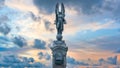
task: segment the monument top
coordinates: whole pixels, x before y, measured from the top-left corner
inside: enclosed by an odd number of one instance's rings
[[[56,6],[55,11],[56,17],[55,21],[57,32],[57,37],[56,37],[58,41],[61,41],[62,39],[62,33],[64,29],[64,24],[66,24],[65,17],[65,9],[63,3],[57,3]]]

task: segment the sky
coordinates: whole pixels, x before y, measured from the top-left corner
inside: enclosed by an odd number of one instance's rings
[[[57,3],[64,3],[65,9],[65,17],[67,24],[65,24],[63,34],[63,40],[65,40],[67,47],[68,45],[67,60],[67,68],[87,68],[91,67],[92,68],[96,67],[101,68],[118,68],[120,64],[120,12],[119,14],[120,10],[119,8],[120,4],[120,0],[0,0],[0,67],[6,67],[8,66],[13,67],[17,67],[21,68],[26,67],[35,67],[48,68],[52,67],[52,53],[50,49],[50,45],[51,46],[53,41],[56,40],[56,35],[57,33],[55,24],[54,26],[55,18],[55,7]]]

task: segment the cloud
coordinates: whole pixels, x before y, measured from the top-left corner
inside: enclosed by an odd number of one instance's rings
[[[47,31],[49,31],[53,32],[54,30],[55,29],[51,27],[51,22],[47,21],[45,21],[45,27]]]
[[[98,61],[100,65],[103,65],[105,62],[106,61],[102,58],[101,57]]]
[[[0,67],[13,67],[11,68],[16,67],[14,68],[18,67],[20,68],[27,67],[37,67],[46,68],[48,67],[43,64],[39,62],[35,62],[33,58],[29,57],[31,58],[17,56],[15,55],[7,55],[9,56],[4,56],[2,60],[1,62],[0,60]],[[1,56],[0,58],[1,60]]]
[[[98,65],[100,66],[105,65],[109,66],[110,65],[117,65],[117,56],[112,56],[114,57],[109,57],[106,59],[101,58],[101,59],[98,60],[99,64]]]
[[[101,14],[99,13],[108,14],[107,12],[108,12],[112,13],[117,14],[115,13],[119,11],[118,5],[119,7],[119,1],[115,0],[114,1],[110,0],[99,0],[101,1],[95,0],[92,1],[88,0],[81,0],[77,1],[71,0],[56,0],[58,1],[54,0],[50,1],[46,0],[43,1],[39,0],[33,0],[34,4],[39,8],[40,11],[41,9],[47,12],[47,13],[51,13],[54,12],[55,6],[57,2],[62,2],[66,5],[65,6],[69,7],[67,6],[71,7],[72,6],[76,8],[74,9],[77,9],[80,13],[82,10],[83,15],[84,14],[90,15],[88,14],[92,15],[96,13]],[[106,16],[110,16],[112,15],[108,15]],[[87,2],[89,3],[86,3]],[[111,10],[113,11],[110,11]]]
[[[17,36],[13,38],[13,42],[20,47],[26,46],[27,44],[26,40],[22,37],[21,36]]]
[[[4,24],[5,22],[9,21],[9,20],[8,16],[3,14],[4,15],[0,14],[0,24]]]
[[[101,58],[97,61],[94,62],[93,60],[89,59],[85,61],[78,61],[71,57],[67,57],[67,61],[68,65],[70,64],[74,66],[75,67],[77,67],[77,64],[79,66],[83,66],[90,67],[88,66],[97,67],[95,66],[99,67],[103,67],[104,68],[104,66],[108,66],[117,65],[117,56],[112,56],[114,57],[107,57],[107,59]]]
[[[119,47],[120,41],[119,43],[120,39],[119,34],[118,35],[112,36],[108,36],[99,38],[94,40],[88,43],[95,45],[97,45],[95,46],[99,49],[105,50],[114,51],[112,52],[116,51],[116,48],[117,50],[120,46]]]
[[[107,62],[110,64],[116,65],[117,63],[117,56],[113,56],[115,57],[109,57],[107,58]]]
[[[5,36],[0,36],[1,43],[3,41],[7,42],[10,41],[9,38],[8,38]]]
[[[0,10],[4,5],[5,0],[0,0]]]
[[[8,16],[0,14],[0,32],[6,35],[7,34],[11,31],[11,29],[7,23],[5,23],[9,21],[9,20]]]
[[[120,49],[118,49],[114,52],[116,53],[120,53]]]
[[[51,59],[51,58],[50,54],[41,52],[39,52],[38,55],[40,60],[43,59],[47,60],[47,61]]]
[[[49,14],[54,13],[56,3],[59,2],[63,2],[65,5],[66,10],[67,8],[71,8],[71,9],[73,8],[78,12],[79,16],[84,15],[81,17],[87,16],[84,18],[86,21],[90,20],[88,21],[93,20],[93,21],[95,20],[100,21],[104,19],[110,19],[115,20],[119,22],[120,21],[119,16],[120,18],[119,12],[120,12],[119,8],[120,4],[119,6],[120,1],[116,0],[112,1],[114,0],[99,0],[101,1],[95,0],[92,1],[88,0],[81,0],[77,1],[71,0],[56,0],[58,1],[54,0],[49,1],[47,0],[42,1],[40,0],[33,0],[34,4],[38,7],[38,9],[43,11],[44,12],[48,13]],[[79,19],[80,21],[80,16]]]
[[[9,8],[13,8],[20,11],[27,12],[25,11],[30,12],[28,11],[35,13],[33,14],[38,14],[39,13],[38,9],[34,6],[33,1],[34,0],[5,0],[5,5],[11,7]]]
[[[120,21],[120,19],[118,19],[120,15],[119,15],[118,11],[119,13],[120,9],[119,10],[120,3],[119,5],[120,1],[116,0],[112,1],[114,0],[105,0],[102,6],[102,10],[101,8],[102,13],[105,13],[105,11],[107,15],[108,13],[109,15],[110,16],[112,17],[110,18]],[[112,15],[110,15],[110,14],[112,13]]]
[[[42,18],[38,15],[36,15],[32,12],[29,12],[30,15],[33,20],[39,22],[41,19]]]
[[[13,55],[8,55],[0,57],[0,66],[3,67],[18,67],[22,68],[25,67],[37,67],[48,68],[52,65],[47,64],[49,65],[44,65],[44,64],[40,62],[36,62],[32,57],[26,58],[28,57],[24,57]],[[98,66],[101,67],[105,65],[108,66],[112,65],[116,65],[117,61],[117,57],[116,56],[110,57],[109,57],[106,59],[105,59],[102,58],[97,61],[100,63],[92,63],[95,62],[91,60],[91,61],[90,65],[88,62],[84,61],[77,60],[74,58],[68,56],[67,59],[67,67],[71,68],[82,67],[80,66],[88,67],[90,66],[94,67]],[[42,55],[41,54],[42,58],[40,60],[44,59],[51,62],[49,63],[52,63],[52,61],[47,59],[45,56],[47,56],[45,54],[47,53],[40,52],[39,55],[39,57],[41,53]]]
[[[68,56],[67,59],[67,63],[77,65],[88,66],[89,64],[84,62],[78,61],[73,58]]]
[[[32,62],[32,64],[35,60],[31,57],[30,58],[24,57],[22,57],[23,61],[23,62],[27,63],[25,62],[29,63]]]
[[[49,13],[53,12],[54,9],[53,9],[57,2],[63,2],[64,4],[70,6],[68,5],[72,6],[70,5],[77,7],[75,8],[80,10],[81,8],[83,12],[88,14],[89,13],[93,12],[95,11],[91,8],[94,6],[100,6],[103,0],[98,1],[96,0],[91,1],[87,0],[81,0],[77,1],[71,0],[57,0],[59,1],[54,0],[50,1],[46,0],[42,1],[38,0],[34,0],[34,4],[40,9],[45,9],[45,11]],[[87,2],[89,3],[86,3]],[[49,3],[49,4],[48,5],[48,3]]]
[[[3,60],[3,62],[10,63],[19,63],[21,61],[17,58],[15,57],[17,56],[12,55],[8,55],[10,56],[5,56]]]
[[[1,24],[0,25],[0,32],[6,35],[7,34],[11,31],[11,28],[9,27],[7,26],[9,25]]]
[[[46,49],[45,44],[46,46],[46,42],[38,39],[36,39],[35,38],[33,47],[39,49]]]
[[[17,47],[11,40],[10,38],[5,35],[6,36],[2,35],[0,37],[0,47],[7,48],[12,48]]]
[[[44,58],[43,57],[43,53],[41,51],[39,54],[38,52],[39,58],[40,59]]]

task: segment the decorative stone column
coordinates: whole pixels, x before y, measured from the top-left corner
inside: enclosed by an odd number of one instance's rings
[[[65,41],[55,41],[54,40],[53,45],[51,48],[53,56],[52,62],[53,66],[53,68],[66,68],[66,58],[68,47],[66,46]]]

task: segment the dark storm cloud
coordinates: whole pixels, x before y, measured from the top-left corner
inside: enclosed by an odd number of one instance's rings
[[[13,38],[13,42],[20,47],[22,47],[26,45],[27,45],[27,44],[26,40],[22,37],[21,36],[17,36]]]
[[[46,49],[45,44],[46,46],[46,42],[38,39],[36,39],[35,38],[33,47],[39,49]]]
[[[73,6],[80,10],[81,8],[82,10],[82,12],[87,14],[92,13],[97,10],[93,9],[93,7],[99,7],[97,8],[101,7],[101,6],[103,2],[103,0],[91,0],[93,1],[89,0],[43,0],[45,1],[41,0],[34,0],[34,4],[40,9],[44,9],[49,13],[53,12],[55,8],[56,3],[57,3],[61,2],[59,3],[63,2],[65,5],[72,6]]]
[[[97,15],[101,17],[104,17],[109,19],[113,19],[119,22],[120,21],[119,17],[120,19],[120,12],[119,14],[120,10],[119,8],[120,4],[119,5],[120,1],[118,0],[43,0],[45,1],[41,0],[33,0],[35,5],[41,10],[43,10],[47,13],[51,13],[55,11],[55,7],[56,3],[63,2],[65,6],[66,8],[66,6],[70,8],[72,7],[76,8],[74,9],[81,13],[82,12],[84,14],[89,15],[93,15],[94,18],[94,14],[96,17]]]

